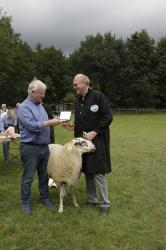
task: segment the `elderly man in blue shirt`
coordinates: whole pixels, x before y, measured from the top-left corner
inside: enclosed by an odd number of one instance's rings
[[[41,203],[51,209],[53,206],[49,199],[48,192],[48,185],[47,164],[49,156],[49,150],[48,145],[50,142],[50,126],[54,126],[60,123],[59,119],[54,119],[48,120],[48,116],[42,104],[46,89],[46,85],[38,80],[34,80],[29,84],[28,91],[28,96],[20,105],[17,111],[17,116],[19,121],[20,135],[20,141],[21,139],[20,148],[20,153],[24,169],[23,172],[21,184],[22,212],[28,214],[32,212],[31,203],[31,186],[35,170],[37,170],[39,182],[39,190]]]
[[[17,118],[15,113],[15,109],[13,108],[9,108],[7,111],[2,114],[1,115],[1,119],[0,132],[5,132],[8,128],[9,126],[13,126],[15,128],[17,124]],[[10,141],[6,141],[8,142],[3,142],[3,154],[5,162],[8,163],[9,161],[9,155]]]

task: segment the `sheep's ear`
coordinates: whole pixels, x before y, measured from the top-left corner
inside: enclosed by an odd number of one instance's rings
[[[68,151],[72,151],[73,149],[73,147],[69,144],[67,148]]]

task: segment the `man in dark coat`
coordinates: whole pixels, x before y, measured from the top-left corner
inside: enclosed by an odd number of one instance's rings
[[[75,104],[75,126],[74,130],[75,134],[75,137],[83,137],[86,139],[90,140],[94,143],[96,147],[96,152],[88,154],[84,154],[83,159],[83,163],[82,170],[85,174],[86,183],[87,199],[87,204],[93,206],[99,204],[96,192],[96,184],[98,185],[100,193],[100,213],[105,214],[109,213],[110,203],[108,196],[108,192],[107,181],[105,174],[111,172],[110,149],[110,137],[109,126],[112,121],[112,116],[109,103],[107,99],[103,93],[99,91],[94,90],[89,88],[90,82],[89,77],[79,74],[74,77],[73,86],[76,93],[78,95]]]

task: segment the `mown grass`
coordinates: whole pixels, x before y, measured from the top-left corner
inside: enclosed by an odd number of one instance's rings
[[[74,208],[72,202],[70,194],[65,198],[64,205],[64,214],[58,214],[59,197],[56,189],[50,189],[50,197],[55,205],[54,210],[49,210],[40,205],[37,188],[37,176],[35,176],[32,189],[33,207],[33,214],[25,216],[21,213],[20,190],[20,181],[22,170],[21,161],[15,160],[8,167],[3,163],[2,154],[0,158],[0,245],[0,249],[28,249],[87,250],[97,250],[101,249],[106,250],[162,250],[166,249],[166,208],[165,210],[166,199],[166,114],[147,114],[145,115],[114,115],[114,120],[111,126],[111,152],[113,169],[112,174],[108,176],[109,190],[110,197],[112,201],[112,208],[109,216],[99,216],[97,209],[82,207],[85,200],[85,187],[84,176],[82,175],[77,186],[77,196],[80,206],[78,209]],[[64,144],[73,137],[73,133],[66,130],[60,126],[55,129],[56,138],[56,142]]]

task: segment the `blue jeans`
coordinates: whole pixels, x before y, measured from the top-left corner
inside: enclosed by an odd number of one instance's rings
[[[4,159],[5,161],[9,161],[9,151],[10,141],[6,142],[4,142],[3,145],[3,153]]]
[[[31,186],[35,172],[37,169],[39,184],[39,190],[41,201],[47,200],[48,198],[48,181],[47,168],[47,164],[49,156],[49,150],[48,145],[33,145],[24,143],[20,143],[20,151],[21,159],[23,163],[23,168],[24,168],[22,177],[21,186],[21,193],[22,203],[24,204],[28,204],[29,206],[31,199]]]

